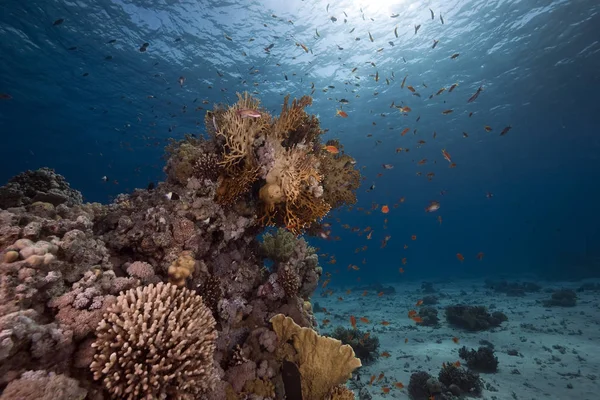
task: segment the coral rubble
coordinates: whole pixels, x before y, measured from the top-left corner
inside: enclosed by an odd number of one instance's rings
[[[342,153],[332,154],[324,150],[318,120],[304,111],[312,99],[285,100],[280,116],[271,117],[254,98],[244,94],[234,106],[218,107],[206,115],[208,137],[199,139],[191,136],[167,146],[166,181],[151,189],[120,196],[110,205],[82,203],[82,196],[51,170],[28,171],[1,188],[0,219],[0,392],[3,399],[56,398],[83,399],[199,398],[209,400],[305,398],[351,399],[354,395],[343,386],[351,371],[361,365],[350,346],[316,334],[311,299],[322,273],[317,254],[298,233],[319,230],[319,221],[332,208],[355,202],[354,192],[361,180],[352,158]],[[286,392],[285,369],[298,370],[301,394]],[[265,235],[262,244],[256,237],[270,224],[282,229]]]

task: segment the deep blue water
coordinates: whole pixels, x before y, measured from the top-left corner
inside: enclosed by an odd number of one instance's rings
[[[312,241],[321,251],[336,255],[337,265],[324,264],[329,271],[339,268],[349,283],[361,275],[364,281],[520,274],[564,278],[597,275],[600,270],[599,188],[600,64],[600,3],[592,0],[539,1],[332,1],[327,12],[327,1],[92,1],[4,0],[0,5],[0,92],[12,98],[0,100],[0,166],[0,182],[24,170],[47,166],[57,169],[89,201],[109,202],[115,195],[163,178],[163,148],[168,138],[182,138],[185,133],[203,133],[203,113],[215,103],[234,101],[236,92],[255,91],[266,107],[277,114],[285,94],[299,97],[310,92],[314,81],[314,104],[308,111],[319,115],[328,138],[341,138],[345,151],[355,157],[367,178],[358,193],[359,206],[370,209],[372,203],[393,205],[403,195],[407,201],[384,216],[376,209],[370,216],[356,210],[333,212],[342,219],[332,229],[341,241]],[[339,227],[343,224],[376,230],[371,241]],[[346,119],[335,117],[340,98],[348,99]],[[428,214],[423,209],[432,199],[442,203],[439,212]],[[403,117],[390,103],[410,105],[412,112]],[[440,153],[445,147],[458,167],[450,169]],[[404,75],[421,97],[399,87]],[[456,89],[428,99],[429,95],[458,82]],[[482,85],[484,90],[472,104],[466,100]],[[385,250],[379,247],[383,236],[392,235]],[[397,274],[403,257],[407,258],[404,275]],[[354,255],[354,248],[367,244],[369,250]],[[350,263],[360,265],[361,271],[346,271]],[[411,148],[409,153],[396,154],[396,147]],[[498,134],[508,124],[513,129],[504,136]],[[383,170],[381,163],[393,163],[393,170]],[[405,137],[399,134],[406,126],[412,129]],[[475,259],[478,252],[486,253],[482,262]],[[458,262],[456,252],[465,255],[465,262]],[[149,44],[146,52],[138,51],[144,42]],[[425,176],[430,171],[436,174],[430,182]],[[384,217],[389,219],[387,230],[382,229]],[[263,48],[275,44],[268,54]],[[375,182],[375,191],[365,191]],[[307,53],[296,42],[311,50]]]

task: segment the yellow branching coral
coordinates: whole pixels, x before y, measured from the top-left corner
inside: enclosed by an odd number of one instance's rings
[[[265,112],[261,112],[261,118],[244,118],[240,113],[241,110],[259,110],[260,102],[246,93],[243,95],[238,94],[238,102],[233,106],[228,108],[224,113],[222,117],[223,122],[221,126],[217,126],[216,135],[225,138],[223,160],[219,163],[230,175],[234,176],[244,169],[244,163],[254,165],[255,161],[252,147],[255,140],[262,134],[269,130],[271,119],[269,114]]]
[[[274,118],[260,106],[260,102],[248,94],[239,94],[237,103],[228,107],[219,106],[205,116],[206,128],[213,140],[218,156],[219,176],[217,180],[216,200],[223,205],[241,204],[239,200],[244,199],[255,208],[258,223],[264,226],[284,226],[296,234],[302,233],[307,227],[324,217],[333,206],[355,202],[352,192],[358,185],[357,172],[343,164],[347,156],[334,158],[323,151],[319,139],[322,132],[317,118],[306,113],[305,108],[313,103],[310,96],[292,100],[286,95],[279,117]],[[329,178],[326,174],[333,171],[337,176]],[[349,183],[340,182],[348,177]],[[323,169],[323,161],[329,167]]]
[[[320,400],[330,397],[334,391],[338,391],[337,386],[346,382],[351,376],[352,371],[361,366],[360,359],[356,358],[353,349],[348,345],[343,345],[339,340],[319,335],[312,329],[298,326],[292,319],[282,314],[277,314],[270,321],[281,345],[278,351],[279,357],[296,364],[300,372],[303,398],[309,400]],[[288,342],[292,343],[293,353],[287,348]]]
[[[299,100],[295,99],[292,101],[291,108],[288,104],[290,95],[286,95],[280,116],[275,121],[272,128],[272,131],[275,136],[280,139],[285,139],[291,131],[297,130],[301,125],[303,121],[307,116],[304,108],[312,104],[312,98],[309,96],[304,96]]]

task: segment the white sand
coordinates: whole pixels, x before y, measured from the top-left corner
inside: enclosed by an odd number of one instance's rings
[[[369,318],[370,324],[358,322],[358,328],[377,336],[380,341],[379,352],[389,351],[391,357],[378,360],[360,369],[361,381],[366,384],[372,375],[385,374],[385,378],[371,386],[367,386],[373,399],[393,398],[408,399],[408,386],[411,374],[422,369],[436,378],[443,362],[459,361],[458,349],[463,346],[476,349],[481,346],[478,341],[485,339],[493,343],[499,363],[498,372],[480,375],[484,383],[482,399],[553,399],[600,400],[600,310],[597,293],[587,291],[578,294],[577,306],[568,308],[557,307],[546,308],[539,301],[551,297],[544,289],[549,288],[577,289],[582,282],[536,282],[543,287],[538,293],[528,293],[523,297],[511,297],[485,289],[483,281],[469,280],[434,284],[439,301],[437,308],[441,326],[436,328],[418,326],[407,317],[408,310],[414,309],[417,301],[425,296],[420,289],[421,282],[395,284],[396,294],[378,297],[373,291],[363,298],[362,292],[346,294],[347,287],[337,288],[332,296],[325,298],[316,295],[312,301],[326,308],[330,314],[315,313],[319,323],[326,318],[332,321],[328,326],[318,328],[322,334],[327,334],[339,325],[350,329],[350,315]],[[479,332],[469,332],[449,326],[445,319],[444,307],[456,304],[479,305],[487,306],[492,311],[503,311],[510,319],[502,323],[501,327]],[[401,390],[391,386],[398,380],[406,386]],[[381,386],[393,387],[389,394],[382,394]],[[520,356],[508,356],[508,349],[518,350]],[[379,322],[385,320],[390,321],[390,326],[382,326]],[[458,345],[451,340],[455,336],[461,340]],[[520,326],[530,323],[535,329]],[[561,351],[552,347],[557,345],[565,348]],[[339,302],[338,296],[345,299]]]

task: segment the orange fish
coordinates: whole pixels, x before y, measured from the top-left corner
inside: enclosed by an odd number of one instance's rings
[[[360,320],[360,321],[364,323],[368,323],[371,321],[367,320],[369,319],[365,317],[361,317]]]
[[[372,375],[369,382],[369,385],[373,385],[371,384],[375,381],[376,377],[375,375]]]
[[[447,115],[453,112],[453,110],[452,109],[448,109],[443,111],[442,112],[443,115]]]
[[[408,85],[407,88],[408,89],[412,92],[413,92],[414,94],[415,90],[412,86]]]
[[[451,163],[449,166],[449,168],[455,168],[457,166],[456,163]]]
[[[459,261],[462,262],[464,261],[464,257],[461,253],[457,253],[456,256]]]
[[[408,317],[411,318],[417,315],[417,311],[413,310],[410,310],[408,313]]]
[[[405,338],[405,342],[404,340],[405,344],[408,343],[409,339],[407,338]]]
[[[383,379],[385,375],[383,374],[385,373],[381,372],[377,379],[377,381],[379,381]]]
[[[324,288],[329,284],[330,280],[331,279],[328,279],[324,281],[322,285],[322,288]]]
[[[477,255],[477,259],[481,261],[483,258],[484,257],[484,253],[483,252],[479,252]]]
[[[427,159],[423,159],[421,160],[416,164],[420,165],[424,165],[427,161]]]
[[[382,291],[378,293],[378,297],[380,297],[384,295],[384,292]]]
[[[399,111],[402,112],[407,113],[412,111],[412,109],[410,107],[406,106],[402,107],[398,107]]]
[[[403,389],[404,387],[404,386],[401,382],[397,382],[393,384],[395,385],[393,386],[395,386],[399,389]]]
[[[389,352],[385,351],[381,353],[380,356],[387,358],[388,358],[392,355]],[[381,378],[383,378],[382,376]]]
[[[457,368],[459,368],[461,365],[460,361],[456,361],[453,365]]]
[[[357,322],[355,316],[351,315],[350,317],[350,321],[353,328],[354,329],[356,329],[356,324]]]
[[[365,291],[363,291],[362,295],[363,297],[367,295],[367,294],[368,293],[366,289]]]
[[[332,154],[338,154],[339,152],[338,148],[332,145],[326,145],[328,146],[324,146],[323,149]]]
[[[458,344],[460,339],[457,337],[453,337],[452,340],[455,344]]]
[[[341,116],[339,117],[347,118],[348,116],[348,114],[342,110],[336,110],[336,116]]]
[[[382,325],[386,326],[390,325],[390,322],[384,320],[384,321],[381,322]]]
[[[337,299],[338,301],[342,301],[345,299],[342,297],[338,297]]]
[[[445,159],[450,163],[452,163],[452,161],[450,156],[448,152],[444,149],[442,149],[442,154]]]
[[[423,322],[423,319],[419,316],[415,316],[411,318],[412,320],[418,324]]]
[[[406,271],[401,267],[399,269],[399,273],[402,274]],[[403,258],[402,260],[402,264],[405,265],[406,265],[407,261],[406,258]]]
[[[417,307],[422,305],[423,304],[423,300],[418,300],[416,303],[416,305]]]
[[[385,214],[387,214],[390,210],[388,206],[387,205],[383,205],[381,208],[381,212]]]
[[[486,125],[485,127],[484,125],[484,129],[488,132],[492,131],[492,128],[491,127]]]
[[[382,388],[382,392],[386,394],[390,392],[390,388],[386,386],[385,386],[383,387]]]
[[[403,136],[410,131],[410,128],[406,128],[401,132],[401,136]]]
[[[413,241],[417,239],[417,236],[416,235],[412,235],[411,238]]]
[[[330,320],[328,319],[324,319],[322,322],[323,325],[325,326],[329,324],[330,322]]]

